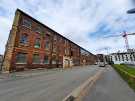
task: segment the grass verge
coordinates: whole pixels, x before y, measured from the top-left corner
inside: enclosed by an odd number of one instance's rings
[[[114,68],[120,75],[129,85],[135,92],[135,68],[128,67],[128,66],[123,64],[119,65],[118,64],[115,64],[111,66],[114,67]]]

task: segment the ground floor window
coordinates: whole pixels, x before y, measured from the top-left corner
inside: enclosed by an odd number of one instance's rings
[[[40,64],[40,58],[39,54],[34,54],[33,57],[33,63],[38,64]]]
[[[16,57],[16,63],[27,63],[27,54],[25,53],[18,53]]]
[[[56,56],[53,56],[52,59],[52,64],[56,64]]]
[[[49,64],[49,58],[50,57],[46,56],[44,58],[44,64]]]

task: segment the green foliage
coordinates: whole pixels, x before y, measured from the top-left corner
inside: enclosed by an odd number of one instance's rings
[[[134,92],[135,90],[135,68],[128,67],[127,65],[122,64],[120,65],[116,64],[111,66],[114,67],[114,68],[120,75],[129,85],[132,89],[133,87]]]

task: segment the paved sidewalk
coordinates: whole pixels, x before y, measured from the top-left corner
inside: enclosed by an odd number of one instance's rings
[[[89,65],[87,66],[77,66],[70,68],[65,69],[61,68],[57,68],[49,69],[42,68],[34,69],[24,71],[9,73],[0,73],[0,81],[3,80],[7,80],[18,79],[23,78],[36,76],[41,75],[45,75],[43,74],[47,75],[59,72],[68,71],[73,70],[80,69],[84,67],[86,68],[90,66]]]
[[[135,94],[134,92],[122,78],[110,67],[109,68],[104,74],[103,72],[103,74],[99,80],[95,83],[95,85],[91,88],[90,89],[88,93],[83,99],[82,101],[135,101]]]

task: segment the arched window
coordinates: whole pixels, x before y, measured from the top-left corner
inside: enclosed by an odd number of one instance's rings
[[[36,48],[40,48],[40,39],[38,37],[35,41],[35,43],[34,47]]]
[[[20,43],[25,44],[29,43],[28,42],[28,35],[24,34],[23,34],[20,39]]]

